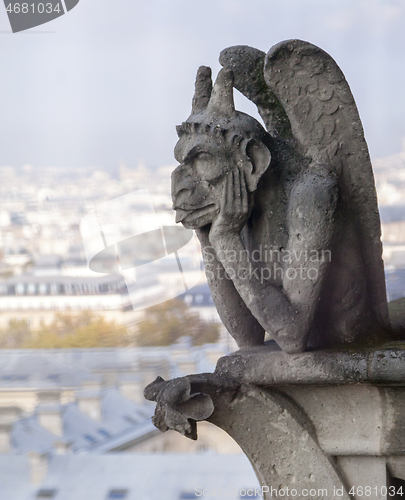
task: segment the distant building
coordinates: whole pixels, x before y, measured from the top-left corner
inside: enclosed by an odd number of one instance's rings
[[[220,342],[226,345],[229,350],[232,351],[237,349],[237,345],[233,338],[230,335],[221,321],[212,296],[208,283],[203,283],[192,288],[178,297],[180,300],[184,301],[186,305],[190,307],[191,311],[195,312],[206,321],[211,321],[219,324],[220,330]]]
[[[208,284],[204,283],[205,284],[198,285],[190,289],[186,292],[180,295],[179,298],[181,300],[191,308],[191,310],[196,312],[203,318],[208,321],[212,321],[221,322],[213,300]]]
[[[0,282],[0,328],[7,326],[11,320],[27,321],[34,329],[52,322],[57,312],[74,312],[86,310],[97,312],[107,320],[116,322],[131,327],[139,318],[139,314],[132,309],[131,303],[125,283],[121,275],[84,276],[80,277],[49,274],[44,275],[28,274],[10,277]]]
[[[382,240],[386,243],[396,243],[396,244],[400,243],[405,244],[405,220],[399,220],[401,221],[395,221],[386,223],[382,222]],[[403,218],[405,219],[405,207],[403,207]]]
[[[393,269],[405,269],[405,243],[399,244],[391,244],[385,243],[383,251],[383,257],[386,271],[389,271]]]
[[[225,498],[229,500],[256,499],[261,498],[258,481],[248,460],[243,454],[226,456],[209,453],[200,455],[178,454],[110,454],[101,456],[32,454],[28,456],[16,456],[0,455],[0,498],[6,500],[188,500],[199,498]]]
[[[405,269],[393,269],[391,270],[386,270],[387,297],[389,302],[400,298],[405,297]]]
[[[185,375],[191,372],[212,372],[218,358],[226,353],[224,348],[215,344],[192,348],[182,342],[168,348],[142,348],[47,350],[10,350],[0,351],[0,453],[21,454],[32,453],[107,453],[115,451],[126,452],[182,452],[195,453],[210,450],[220,453],[236,453],[240,450],[227,435],[212,425],[202,422],[199,426],[200,439],[196,442],[184,438],[176,432],[159,433],[150,420],[155,406],[143,398],[143,388],[159,375],[167,379]]]

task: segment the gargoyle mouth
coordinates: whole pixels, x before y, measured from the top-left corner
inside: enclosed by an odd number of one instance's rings
[[[216,209],[215,204],[210,204],[200,208],[192,210],[184,210],[176,207],[176,215],[175,222],[177,223],[185,221],[191,221],[204,215]]]

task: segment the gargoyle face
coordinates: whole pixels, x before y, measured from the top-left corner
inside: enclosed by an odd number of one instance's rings
[[[182,134],[175,147],[175,158],[181,164],[172,172],[172,194],[173,208],[176,212],[176,222],[181,222],[187,229],[197,229],[213,222],[216,216],[220,212],[226,178],[231,169],[239,168],[244,171],[248,192],[252,193],[256,190],[259,180],[269,166],[271,158],[269,148],[260,141],[253,139],[242,139],[234,141],[230,135],[227,141],[223,134],[215,135],[200,133]],[[249,196],[249,204],[254,200]],[[249,117],[254,123],[255,119]]]
[[[271,158],[270,149],[271,137],[253,117],[235,110],[233,95],[233,72],[224,68],[219,72],[214,87],[212,87],[211,68],[200,67],[197,73],[195,92],[193,99],[192,112],[187,121],[176,128],[180,138],[175,148],[175,158],[180,164],[172,173],[172,193],[173,207],[176,212],[176,222],[181,222],[187,229],[197,229],[213,222],[220,210],[227,175],[231,169],[243,169],[248,193],[252,193],[256,190],[259,180],[269,166]]]
[[[237,152],[231,150],[224,140],[204,134],[184,134],[175,146],[175,158],[180,164],[172,174],[172,194],[173,208],[176,212],[176,222],[181,222],[187,229],[196,229],[211,223],[219,212],[226,175],[237,160]]]

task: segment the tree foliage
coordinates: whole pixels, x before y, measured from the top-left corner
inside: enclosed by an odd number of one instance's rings
[[[173,344],[181,337],[190,337],[193,345],[216,342],[219,337],[219,325],[213,322],[205,321],[196,313],[192,312],[186,304],[179,300],[172,300],[146,309],[144,318],[137,326],[136,333],[131,333],[126,327],[111,321],[107,321],[101,316],[89,311],[83,311],[78,314],[70,313],[57,313],[52,323],[48,325],[43,325],[38,329],[32,330],[27,322],[14,320],[10,322],[8,327],[0,331],[0,348],[90,348],[140,346],[167,346]]]
[[[0,348],[7,349],[21,348],[31,337],[31,331],[29,325],[26,321],[22,320],[11,320],[7,328],[0,330]]]
[[[32,332],[27,323],[23,321],[19,321],[11,322],[9,327],[0,332],[0,347],[5,348],[85,348],[108,347],[122,347],[127,346],[130,342],[128,333],[126,328],[111,321],[107,321],[102,317],[94,314],[88,311],[84,311],[77,315],[74,315],[65,313],[56,315],[54,321],[49,325],[44,325],[39,329]]]
[[[219,324],[204,320],[196,313],[192,312],[188,306],[182,301],[174,299],[146,309],[144,319],[139,323],[136,338],[136,344],[140,346],[167,346],[176,342],[179,338],[187,336],[191,338],[193,345],[201,345],[218,341],[219,335]]]

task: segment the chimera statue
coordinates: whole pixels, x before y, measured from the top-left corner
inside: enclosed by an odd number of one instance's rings
[[[232,47],[221,52],[220,62],[223,66],[212,89],[210,68],[202,67],[198,71],[191,115],[178,129],[179,140],[175,148],[175,156],[180,164],[172,174],[172,196],[177,221],[196,231],[202,246],[207,277],[220,317],[240,348],[262,345],[266,331],[287,353],[348,345],[373,345],[390,337],[376,192],[369,155],[356,105],[343,73],[327,53],[307,42],[292,40],[275,45],[268,54],[246,46]],[[253,118],[234,109],[233,86],[256,104],[267,131]]]

